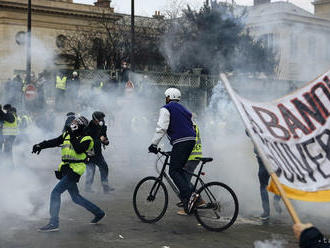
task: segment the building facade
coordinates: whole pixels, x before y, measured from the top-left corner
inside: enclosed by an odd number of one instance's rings
[[[88,29],[92,24],[100,18],[106,17],[111,21],[117,21],[122,15],[114,13],[114,9],[110,7],[110,1],[99,0],[93,5],[76,4],[69,0],[58,1],[42,0],[32,0],[32,71],[39,72],[46,68],[60,67],[66,63],[58,54],[58,50],[61,45],[61,38],[67,33]],[[23,0],[0,0],[0,81],[13,76],[14,70],[25,70],[26,62],[25,33],[27,29],[27,1]]]
[[[258,39],[263,39],[264,45],[274,50],[279,60],[279,65],[277,69],[277,77],[282,80],[308,81],[330,69],[330,0],[320,0],[314,2],[315,8],[315,15],[304,10],[288,2],[272,2],[269,0],[255,0],[255,5],[248,8],[248,13],[246,21],[249,31]]]

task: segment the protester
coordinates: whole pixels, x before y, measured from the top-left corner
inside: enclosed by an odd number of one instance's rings
[[[73,202],[83,207],[95,215],[94,219],[89,223],[94,224],[99,222],[105,215],[104,211],[80,195],[77,185],[86,168],[86,164],[87,154],[93,149],[94,145],[93,139],[89,136],[85,134],[85,129],[88,124],[88,120],[82,116],[73,121],[70,126],[70,130],[66,132],[54,139],[42,142],[33,146],[32,152],[39,154],[42,149],[56,147],[61,145],[62,149],[62,161],[59,166],[59,170],[56,173],[56,177],[60,180],[51,193],[50,204],[50,215],[51,217],[48,224],[40,228],[39,231],[46,232],[59,231],[59,214],[61,202],[61,194],[68,190]]]
[[[267,188],[269,182],[270,176],[255,146],[254,147],[254,152],[256,156],[259,165],[258,176],[260,187],[260,195],[262,203],[263,212],[260,216],[256,217],[262,221],[268,221],[270,217],[270,208],[269,197],[268,193]],[[274,203],[273,201],[274,207],[276,212],[281,213],[282,210],[280,204],[280,196],[276,195],[274,195]],[[250,136],[247,130],[245,130],[247,136],[250,137]]]
[[[10,104],[6,104],[3,108],[4,109],[0,109],[0,119],[3,123],[2,131],[3,139],[3,153],[5,160],[5,162],[9,163],[12,166],[14,166],[13,155],[13,147],[18,131],[17,119],[16,108],[12,107]]]
[[[170,141],[173,146],[171,153],[169,172],[170,175],[180,192],[180,196],[185,212],[189,214],[198,198],[193,195],[190,184],[183,169],[195,145],[196,134],[193,127],[192,114],[183,106],[179,102],[181,98],[181,92],[175,88],[170,88],[165,91],[166,105],[161,108],[156,130],[152,140],[152,144],[148,148],[149,152],[158,153],[158,149],[157,147],[160,141],[165,134],[168,134]]]
[[[110,187],[108,181],[108,177],[109,171],[108,166],[102,154],[102,147],[109,145],[109,141],[107,135],[107,127],[104,122],[105,114],[99,111],[95,111],[92,115],[92,119],[88,125],[87,130],[86,128],[86,133],[92,137],[94,142],[94,153],[90,155],[90,159],[86,166],[87,166],[86,180],[85,191],[88,192],[92,192],[92,185],[94,181],[94,178],[96,166],[99,168],[103,190],[104,193],[107,194],[114,189]]]

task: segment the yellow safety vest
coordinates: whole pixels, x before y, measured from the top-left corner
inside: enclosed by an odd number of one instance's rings
[[[76,173],[81,176],[85,172],[86,168],[87,151],[88,152],[92,150],[93,150],[94,144],[94,142],[91,136],[86,136],[81,139],[81,142],[88,140],[90,140],[91,141],[89,146],[86,152],[82,153],[76,153],[70,141],[70,136],[66,131],[63,135],[64,140],[62,146],[61,153],[62,157],[62,161],[59,166],[59,172],[64,164],[69,164],[70,168]]]
[[[194,147],[188,159],[189,160],[197,160],[197,158],[201,158],[202,156],[202,147],[200,135],[199,129],[197,125],[197,124],[194,123],[194,129],[196,133],[196,142]]]
[[[56,87],[57,89],[66,90],[66,87],[67,77],[60,78],[62,77],[58,76],[56,78]]]
[[[31,125],[32,121],[31,117],[27,115],[23,115],[22,117],[18,116],[17,119],[17,121],[19,129],[23,129],[22,130],[26,128]],[[26,125],[27,126],[22,127],[23,123],[24,120]]]
[[[24,80],[22,80],[22,92],[25,92],[26,88],[26,81]]]
[[[10,123],[11,122],[4,121],[2,131],[3,131],[3,135],[9,136],[10,135],[15,135],[15,137],[18,133],[18,131],[17,118],[15,114],[14,113],[14,118],[15,118],[14,122]]]

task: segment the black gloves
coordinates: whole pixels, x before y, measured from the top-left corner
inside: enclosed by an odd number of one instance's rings
[[[36,153],[39,154],[40,153],[42,149],[40,145],[41,144],[37,144],[33,146],[33,148],[32,153]]]
[[[148,148],[149,152],[157,154],[158,152],[157,145],[151,144]]]

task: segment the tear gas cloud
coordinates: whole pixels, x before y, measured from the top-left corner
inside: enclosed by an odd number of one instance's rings
[[[119,85],[119,89],[115,87],[108,92],[92,91],[90,85],[95,79],[88,81],[83,81],[79,94],[75,92],[66,97],[70,100],[76,99],[79,104],[70,104],[58,112],[54,112],[54,94],[50,91],[46,92],[48,105],[39,115],[34,117],[34,124],[26,132],[26,137],[15,144],[14,149],[15,170],[1,163],[0,178],[0,225],[6,225],[6,215],[19,215],[23,218],[48,217],[49,195],[56,182],[52,171],[56,168],[60,161],[60,148],[55,148],[42,151],[39,157],[31,153],[32,145],[60,135],[64,124],[66,113],[72,111],[85,116],[90,120],[92,113],[97,110],[105,112],[110,146],[102,153],[109,166],[109,183],[118,189],[128,187],[133,190],[138,180],[145,176],[156,174],[154,166],[156,156],[146,153],[154,132],[160,107],[165,103],[163,94],[165,87],[158,87],[151,85],[151,79],[147,79],[140,75],[134,75],[138,80],[134,84],[140,84],[133,92],[125,91],[123,86]],[[244,127],[240,120],[239,116],[220,83],[214,87],[208,106],[204,108],[200,106],[194,106],[186,96],[182,94],[182,103],[195,113],[195,107],[201,108],[196,119],[200,127],[204,156],[214,157],[214,161],[205,167],[206,180],[219,180],[229,185],[237,193],[240,204],[240,214],[247,216],[256,215],[261,212],[261,205],[259,193],[259,185],[257,177],[257,163],[253,151],[253,146],[244,131]],[[273,99],[288,92],[289,88],[283,87],[274,80],[260,86],[257,81],[238,78],[234,82],[234,87],[240,94],[249,98],[267,100]],[[329,209],[329,204],[324,204],[293,202],[301,215],[309,214],[305,221],[312,221],[319,216],[325,216]],[[281,243],[256,243],[254,247],[281,247]],[[53,55],[46,51],[37,54],[41,57]],[[166,50],[168,58],[174,57],[174,51]],[[316,77],[315,73],[312,69],[308,74],[310,79]],[[48,81],[49,89],[54,88],[54,81]],[[83,176],[79,184],[80,188],[85,184]],[[168,148],[168,142],[164,140],[164,149]],[[16,59],[12,59],[9,63],[15,64]],[[276,216],[282,220],[287,219],[282,216]],[[259,93],[254,93],[256,88],[260,89]],[[313,209],[320,209],[316,214]],[[213,55],[205,53],[205,57]],[[38,57],[32,59],[37,62]]]

